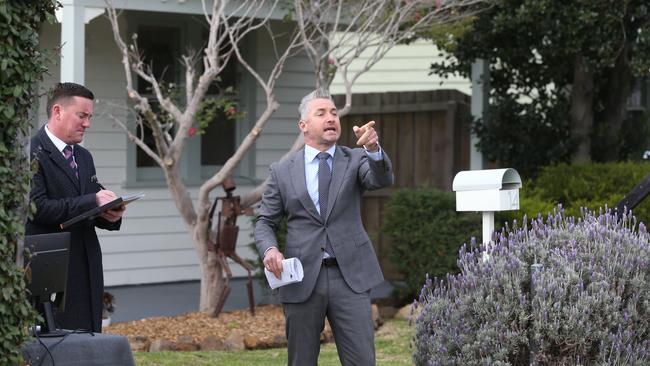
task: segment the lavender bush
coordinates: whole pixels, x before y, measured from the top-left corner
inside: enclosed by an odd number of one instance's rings
[[[619,220],[609,212],[596,214],[583,211],[582,218],[564,217],[560,208],[545,221],[540,217],[528,222],[524,216],[524,227],[505,228],[496,238],[489,261],[481,259],[486,248],[474,244],[461,250],[458,263],[461,272],[441,280],[428,279],[414,308],[420,311],[416,319],[414,362],[419,365],[650,365],[650,237],[643,222],[637,226],[634,217],[626,216]]]

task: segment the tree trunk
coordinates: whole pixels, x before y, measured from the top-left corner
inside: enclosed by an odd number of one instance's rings
[[[201,275],[200,301],[199,308],[200,311],[216,316],[221,312],[224,303],[230,291],[228,277],[224,276],[224,270],[217,257],[215,251],[207,251],[204,258],[200,259]],[[200,245],[201,243],[196,243]]]
[[[573,83],[571,93],[571,108],[570,112],[572,125],[572,134],[578,145],[576,152],[574,154],[573,161],[591,161],[591,147],[590,134],[593,127],[594,111],[593,113],[594,90],[594,85],[593,74],[587,67],[582,56],[578,54],[574,61],[574,72]]]
[[[219,261],[215,252],[208,250],[208,242],[209,236],[205,234],[209,232],[207,215],[201,215],[203,221],[199,222],[191,197],[179,174],[177,165],[172,161],[170,165],[164,166],[165,177],[172,197],[176,206],[185,222],[188,233],[190,233],[198,258],[201,271],[201,288],[199,310],[205,312],[217,315],[228,294],[228,278],[224,276],[224,269]],[[203,210],[205,207],[198,207],[198,210]]]
[[[626,46],[618,56],[614,67],[609,74],[608,78],[604,111],[602,113],[602,117],[601,122],[606,124],[605,145],[601,148],[605,149],[603,156],[605,161],[613,161],[618,160],[620,147],[620,133],[622,125],[627,113],[627,101],[631,92],[632,88],[633,77],[631,73],[628,57],[628,46]]]

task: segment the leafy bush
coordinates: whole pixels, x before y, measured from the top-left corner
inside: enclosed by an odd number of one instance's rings
[[[562,204],[568,216],[579,216],[582,207],[593,209],[606,206],[613,207],[648,174],[650,174],[650,164],[643,162],[619,162],[621,163],[563,164],[543,168],[537,179],[525,183],[520,192],[520,210],[502,212],[497,215],[496,220],[497,225],[517,219],[521,220],[524,214],[530,217],[535,217],[539,213],[545,215],[552,211],[557,204]],[[650,197],[632,211],[639,220],[647,223],[650,218]]]
[[[461,270],[459,274],[447,276],[446,280],[427,280],[415,307],[421,310],[416,320],[416,326],[414,362],[419,365],[529,365],[531,353],[539,364],[556,365],[650,365],[650,236],[642,222],[637,229],[634,218],[626,217],[619,221],[610,212],[596,216],[585,211],[582,218],[564,217],[557,212],[549,216],[545,223],[540,216],[523,227],[501,231],[489,261],[481,260],[485,248],[472,247],[468,251],[461,249],[458,264]],[[533,264],[539,265],[535,271],[531,270]]]
[[[456,262],[458,250],[464,242],[468,242],[471,236],[480,235],[481,221],[480,216],[474,213],[462,212],[456,212],[454,194],[431,188],[421,189],[404,189],[395,193],[388,203],[382,227],[382,231],[392,239],[391,250],[391,259],[397,270],[405,276],[406,287],[400,296],[416,296],[421,288],[422,280],[427,273],[433,276],[443,276],[449,272],[457,272]]]
[[[53,19],[55,1],[0,1],[0,96],[0,214],[0,309],[0,365],[9,365],[16,364],[20,357],[20,346],[27,336],[26,325],[33,322],[34,314],[26,297],[26,292],[22,269],[17,256],[24,234],[24,226],[29,210],[28,200],[30,171],[27,154],[25,148],[29,134],[28,112],[34,107],[35,86],[45,69],[44,64],[45,55],[38,49],[38,30],[42,22]]]

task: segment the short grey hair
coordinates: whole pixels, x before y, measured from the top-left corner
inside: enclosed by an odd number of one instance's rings
[[[320,88],[315,90],[303,97],[301,101],[298,109],[301,119],[303,120],[307,118],[308,109],[307,107],[309,103],[313,100],[318,99],[328,99],[333,101],[331,94],[325,89]]]

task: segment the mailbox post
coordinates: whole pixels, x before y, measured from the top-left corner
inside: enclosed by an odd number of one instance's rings
[[[453,182],[453,189],[456,193],[456,203],[457,211],[482,211],[482,242],[486,244],[486,255],[483,260],[488,258],[487,253],[490,247],[491,237],[494,230],[494,211],[519,210],[519,189],[522,185],[520,176],[516,170],[511,168],[505,169],[498,169],[462,171],[455,175]]]

